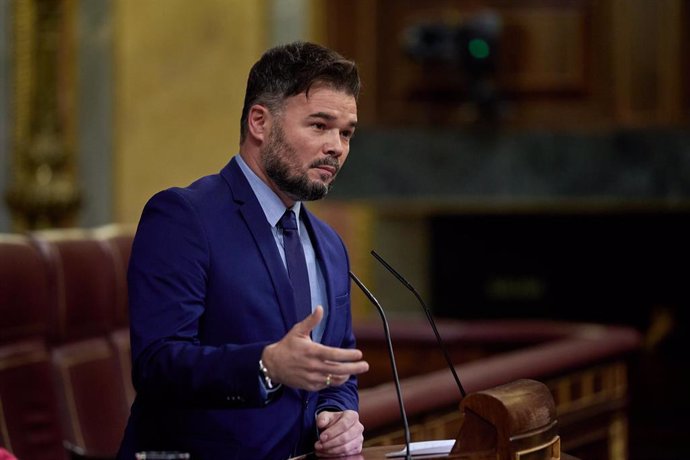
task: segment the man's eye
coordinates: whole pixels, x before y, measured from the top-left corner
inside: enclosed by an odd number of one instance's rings
[[[319,130],[324,130],[326,127],[327,126],[323,123],[313,123],[312,126]]]
[[[341,134],[344,138],[349,139],[354,135],[353,131],[342,131]]]

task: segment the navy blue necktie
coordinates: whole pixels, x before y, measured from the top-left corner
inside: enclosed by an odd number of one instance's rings
[[[296,308],[297,320],[301,321],[312,312],[310,288],[307,266],[303,248],[298,233],[298,224],[295,214],[291,209],[287,209],[279,223],[283,231],[283,236],[285,255],[288,274],[292,285]]]

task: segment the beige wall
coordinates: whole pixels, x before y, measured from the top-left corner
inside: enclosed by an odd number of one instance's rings
[[[323,20],[324,0],[293,1],[296,9],[303,9],[307,19],[296,16],[276,18],[279,0],[117,0],[114,4],[115,90],[114,201],[115,221],[119,223],[136,223],[147,200],[158,191],[171,186],[184,186],[203,175],[217,172],[238,149],[240,116],[248,71],[264,50],[279,40],[306,39],[322,42],[325,35]],[[334,226],[343,236],[349,249],[353,269],[366,284],[372,286],[371,259],[373,216],[367,205],[340,203],[327,200],[323,203],[311,203],[310,208]],[[366,298],[357,293],[353,298],[353,308],[356,318],[375,313]]]
[[[203,175],[216,172],[237,152],[239,139],[239,121],[248,70],[264,50],[267,41],[265,0],[222,0],[120,0],[114,2],[115,28],[115,101],[116,113],[114,175],[115,221],[120,222],[136,222],[147,199],[157,191],[172,186],[183,186]]]

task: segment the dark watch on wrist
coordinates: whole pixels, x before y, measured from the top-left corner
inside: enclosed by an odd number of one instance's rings
[[[273,389],[275,386],[272,381],[268,374],[268,370],[263,363],[263,362],[260,358],[259,363],[259,372],[262,379],[267,389]]]

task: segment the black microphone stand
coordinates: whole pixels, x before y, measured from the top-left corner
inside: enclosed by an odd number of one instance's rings
[[[397,396],[404,428],[406,451],[405,460],[411,460],[410,443],[410,432],[403,401],[401,393],[400,382],[393,350],[389,326],[383,308],[374,296],[358,278],[350,271],[349,276],[357,285],[377,309],[382,320],[384,328],[384,333],[386,338],[389,356],[393,373]]]
[[[455,370],[455,366],[453,365],[444,342],[441,338],[430,310],[414,287],[380,256],[372,249],[371,254],[391,273],[407,288],[415,295],[423,309],[428,321],[430,324],[434,333],[438,344],[442,351],[448,366],[454,378],[463,398],[467,395]]]

